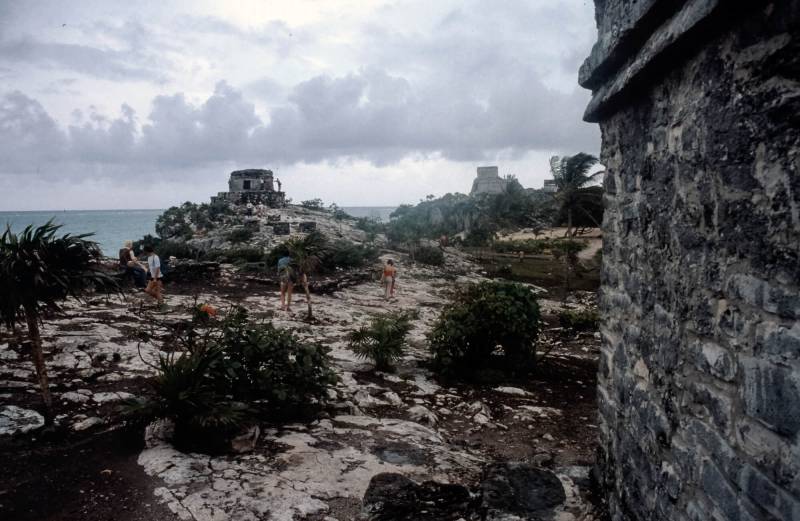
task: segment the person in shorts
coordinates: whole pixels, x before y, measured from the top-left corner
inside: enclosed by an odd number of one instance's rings
[[[145,290],[145,292],[156,300],[160,307],[164,304],[161,264],[160,259],[151,245],[146,245],[144,248],[144,252],[147,257],[148,268],[150,276],[150,280]]]
[[[137,288],[146,288],[147,271],[140,265],[133,251],[133,244],[131,240],[126,240],[123,247],[119,251],[119,256],[118,254],[120,268],[125,271],[125,275],[132,277]]]
[[[290,256],[285,256],[278,259],[277,267],[280,284],[281,305],[281,309],[285,311],[291,311],[291,303],[293,290],[296,279],[296,275],[292,265],[292,260]]]
[[[382,282],[384,286],[384,297],[387,299],[394,297],[395,285],[396,284],[397,270],[394,264],[393,260],[389,259],[384,266],[382,278]]]

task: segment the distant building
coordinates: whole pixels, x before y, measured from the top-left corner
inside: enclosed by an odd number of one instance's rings
[[[487,194],[499,194],[506,191],[508,180],[499,176],[497,166],[477,167],[477,176],[473,183],[470,194],[471,196]]]
[[[550,193],[555,193],[558,191],[558,187],[555,180],[549,179],[548,180],[544,180],[543,188],[541,189],[545,192]]]
[[[285,206],[285,192],[281,191],[281,182],[277,180],[278,190],[274,189],[276,181],[271,170],[255,169],[245,169],[231,172],[228,180],[229,192],[219,192],[217,196],[212,197],[212,203],[216,200],[224,200],[238,204],[250,203],[255,204],[263,204],[270,207],[280,207]]]

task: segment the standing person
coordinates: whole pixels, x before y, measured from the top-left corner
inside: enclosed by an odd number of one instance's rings
[[[151,245],[146,245],[144,248],[144,252],[147,257],[147,262],[151,280],[148,284],[145,292],[156,300],[159,306],[164,305],[161,265],[160,259]]]
[[[394,293],[397,273],[397,270],[394,264],[393,260],[389,259],[384,266],[382,280],[385,289],[384,290],[385,300],[394,297]]]
[[[146,286],[146,280],[147,276],[146,271],[139,263],[133,251],[133,244],[131,240],[126,240],[123,247],[119,251],[119,265],[121,269],[125,271],[125,275],[132,275],[136,287],[143,288]]]
[[[285,311],[291,311],[291,302],[294,285],[296,277],[293,269],[291,265],[292,261],[291,257],[287,255],[278,259],[277,267],[280,283],[281,305],[281,309]]]

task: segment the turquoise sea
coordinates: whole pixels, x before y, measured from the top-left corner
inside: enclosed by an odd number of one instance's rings
[[[106,256],[115,256],[125,240],[137,240],[147,234],[155,235],[155,220],[164,211],[156,208],[145,210],[81,210],[59,211],[24,211],[16,212],[0,211],[0,225],[3,231],[8,224],[14,232],[19,232],[28,225],[41,225],[51,219],[62,226],[61,232],[75,234],[92,233]],[[396,207],[342,207],[345,211],[356,217],[367,217],[385,221],[389,221],[389,215]]]
[[[61,232],[74,234],[93,233],[92,240],[98,242],[105,256],[115,256],[125,240],[137,240],[147,234],[155,235],[155,220],[163,211],[158,209],[149,210],[88,210],[52,211],[0,212],[0,225],[4,229],[9,224],[13,232],[18,232],[30,225],[41,225],[51,219],[57,224],[62,225]]]

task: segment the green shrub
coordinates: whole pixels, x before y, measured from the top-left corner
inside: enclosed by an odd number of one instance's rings
[[[499,367],[523,372],[532,368],[535,361],[535,341],[540,329],[540,312],[534,293],[526,286],[510,282],[484,282],[466,287],[457,293],[454,300],[444,308],[428,337],[435,367],[442,372],[456,373],[473,371],[482,368]]]
[[[361,267],[377,259],[378,253],[378,249],[372,246],[355,244],[344,240],[338,240],[329,245],[321,259],[321,266],[323,270],[342,269],[348,269]]]
[[[470,247],[480,247],[488,245],[494,240],[495,233],[494,230],[488,227],[476,227],[469,231],[463,241],[463,245]]]
[[[403,313],[395,316],[389,315],[377,316],[371,319],[370,323],[350,333],[349,338],[349,346],[360,358],[373,360],[376,370],[385,371],[391,371],[394,363],[402,356],[406,337],[413,327],[411,321],[416,318],[416,313]]]
[[[177,343],[184,349],[161,356],[156,377],[152,381],[155,396],[145,401],[130,404],[130,411],[141,419],[170,418],[175,422],[175,442],[179,447],[212,452],[223,449],[231,435],[260,418],[274,421],[289,418],[307,408],[320,404],[326,397],[328,387],[335,383],[336,378],[331,368],[326,348],[318,344],[302,342],[291,332],[278,329],[268,323],[252,323],[243,308],[234,308],[223,321],[214,321],[210,315],[195,312],[191,325],[181,330]]]
[[[581,251],[587,247],[587,241],[569,239],[559,240],[552,241],[551,249],[555,258],[560,258],[564,256],[570,257],[575,256]]]
[[[414,255],[414,260],[424,264],[435,266],[441,266],[444,262],[444,254],[440,248],[427,246],[422,246],[417,248]]]
[[[318,198],[315,199],[305,200],[300,203],[300,206],[307,209],[316,210],[320,210],[324,209],[324,204],[322,200]]]
[[[549,239],[528,239],[524,240],[512,240],[496,241],[493,245],[494,250],[501,253],[515,253],[522,251],[527,254],[541,254],[548,250],[552,247],[553,241]]]
[[[329,365],[327,349],[318,344],[301,342],[292,332],[275,328],[271,323],[255,324],[248,322],[246,311],[238,308],[226,322],[220,342],[225,356],[214,367],[215,378],[225,382],[224,388],[236,398],[248,402],[267,402],[271,416],[290,414],[297,406],[305,406],[324,399],[328,387],[336,382],[336,377]]]
[[[149,235],[145,235],[143,238],[133,243],[133,249],[136,256],[143,256],[143,246],[148,245],[153,246],[162,261],[173,256],[179,259],[198,259],[203,257],[203,252],[193,247],[182,241],[176,240],[167,240]]]
[[[572,331],[593,331],[598,329],[599,323],[599,315],[596,311],[585,309],[583,310],[563,310],[558,313],[559,323],[565,329]]]
[[[265,254],[261,248],[243,246],[243,247],[234,248],[223,250],[216,250],[208,254],[206,258],[228,263],[237,264],[255,262],[260,262],[265,260]]]
[[[250,228],[245,227],[243,228],[237,228],[228,233],[226,237],[227,240],[234,244],[242,243],[250,241],[254,235],[254,231]]]
[[[378,234],[386,232],[386,225],[375,219],[364,217],[356,218],[355,226],[356,228],[365,232],[369,241],[373,241],[377,236]]]

